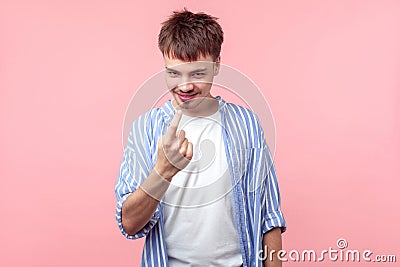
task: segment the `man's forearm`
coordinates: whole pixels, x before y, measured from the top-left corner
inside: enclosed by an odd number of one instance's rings
[[[144,227],[149,221],[153,215],[156,210],[159,203],[161,199],[164,195],[167,190],[169,185],[169,181],[163,178],[153,169],[153,170],[140,186],[140,187],[131,194],[124,202],[122,208],[122,224],[125,231],[130,235],[134,235]]]
[[[281,261],[277,256],[278,252],[282,249],[282,245],[281,230],[279,227],[275,228],[274,228],[263,235],[263,247],[266,260],[264,262],[264,267],[279,267],[283,266]]]
[[[156,210],[158,205],[168,188],[173,177],[177,173],[188,165],[193,155],[193,144],[188,141],[183,130],[177,131],[182,115],[182,111],[178,110],[175,114],[167,130],[167,133],[158,139],[157,148],[157,161],[154,168],[138,189],[133,192],[124,202],[122,208],[122,225],[125,231],[131,235],[135,234],[143,228],[149,221]]]

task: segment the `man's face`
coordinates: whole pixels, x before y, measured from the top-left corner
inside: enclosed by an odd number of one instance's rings
[[[201,99],[210,98],[214,98],[210,92],[214,76],[218,74],[219,68],[219,59],[215,63],[211,56],[201,57],[196,61],[190,62],[186,62],[175,58],[171,58],[167,56],[164,56],[165,68],[165,75],[168,88],[173,96],[175,101],[173,101],[174,106],[180,106],[181,108],[188,109],[192,108],[198,104],[195,103],[203,100]]]

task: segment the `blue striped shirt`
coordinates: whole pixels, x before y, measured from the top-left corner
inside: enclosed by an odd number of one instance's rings
[[[272,158],[257,116],[249,110],[238,105],[226,102],[222,98],[218,97],[219,103],[219,110],[221,114],[222,132],[229,169],[233,187],[233,193],[236,219],[243,262],[243,266],[262,266],[262,262],[259,256],[262,249],[262,238],[263,234],[275,227],[281,227],[282,231],[286,231],[286,224],[280,208],[280,194]],[[126,233],[122,225],[122,205],[125,199],[138,188],[154,167],[157,159],[157,142],[159,137],[164,134],[176,111],[170,100],[161,107],[153,109],[142,115],[133,122],[128,138],[128,143],[124,150],[115,190],[117,201],[116,217],[118,225],[123,235],[130,239],[146,237],[143,250],[141,266],[168,266],[168,255],[164,238],[163,211],[163,202],[161,201],[151,219],[139,232],[132,236]]]

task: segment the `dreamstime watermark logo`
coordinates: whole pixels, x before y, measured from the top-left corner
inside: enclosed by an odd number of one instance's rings
[[[348,241],[344,238],[339,238],[336,243],[336,248],[328,247],[330,248],[319,251],[313,249],[301,250],[294,249],[289,251],[285,250],[270,250],[268,254],[265,254],[264,251],[268,251],[266,247],[258,252],[258,259],[265,261],[272,261],[277,259],[283,262],[322,262],[326,261],[339,262],[386,262],[391,263],[397,261],[396,255],[390,254],[375,254],[370,250],[348,249]]]
[[[145,81],[134,94],[127,108],[123,124],[122,140],[124,148],[128,146],[140,146],[152,138],[151,142],[152,151],[147,151],[150,155],[146,155],[152,162],[146,162],[150,165],[155,164],[153,155],[158,153],[155,148],[154,139],[159,138],[154,133],[161,131],[161,136],[165,135],[176,111],[176,107],[163,109],[162,106],[173,98],[170,93],[177,87],[188,84],[202,90],[209,84],[212,96],[220,96],[219,101],[221,110],[221,103],[233,103],[238,104],[254,112],[263,130],[263,136],[257,136],[265,139],[269,149],[265,158],[267,169],[263,172],[264,176],[252,180],[250,191],[256,191],[267,176],[269,169],[272,165],[276,146],[276,139],[275,122],[269,104],[255,83],[248,77],[239,71],[227,65],[219,64],[218,74],[214,76],[207,74],[207,69],[212,70],[215,66],[215,62],[197,61],[173,66],[177,72],[171,74],[169,69],[163,70],[155,74]],[[213,180],[200,186],[189,183],[182,183],[174,177],[169,185],[168,190],[175,190],[176,195],[184,196],[195,195],[204,197],[190,198],[160,198],[148,192],[156,198],[169,205],[185,207],[197,207],[210,204],[224,196],[232,190],[233,186],[241,180],[245,171],[247,160],[252,147],[246,147],[243,137],[241,141],[226,144],[231,161],[219,166],[218,172],[213,172]],[[220,144],[212,139],[203,139],[194,144],[193,151],[194,157],[186,168],[181,170],[180,174],[189,174],[196,170],[198,174],[208,175],[212,170],[212,164],[220,151]],[[238,140],[239,136],[235,136],[238,130],[250,131],[254,125],[248,124],[243,118],[243,111],[237,110],[236,118],[229,117],[216,121],[215,126],[221,128],[230,140]],[[145,121],[142,128],[132,129],[133,122],[139,119]],[[190,110],[184,106],[191,102],[183,101],[177,105],[184,111]],[[235,121],[235,125],[231,128],[227,127],[226,120]],[[191,122],[182,120],[179,128],[184,129],[185,125]],[[225,189],[213,192],[211,189],[219,185]],[[229,181],[228,187],[225,178],[232,175],[234,182]],[[233,172],[229,169],[235,162],[237,165]],[[155,118],[154,110],[163,114]],[[129,139],[130,133],[134,133],[134,138]],[[139,184],[147,177],[140,178]],[[193,168],[189,167],[198,164]],[[196,70],[201,70],[201,74]]]

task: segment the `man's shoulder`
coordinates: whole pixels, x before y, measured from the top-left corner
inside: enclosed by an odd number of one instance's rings
[[[250,147],[255,148],[264,146],[264,135],[263,130],[257,115],[249,108],[234,103],[230,103],[226,102],[225,107],[226,128],[231,135],[236,137],[242,141],[238,143],[238,147],[239,146],[243,145],[248,148]]]
[[[238,120],[249,123],[250,122],[254,125],[258,125],[258,117],[250,108],[234,103],[229,102],[225,102],[224,105],[224,109],[226,113],[228,116],[227,117],[231,119]]]
[[[153,123],[160,123],[169,120],[173,112],[173,108],[171,104],[167,101],[165,104],[159,107],[154,107],[147,111],[139,115],[133,122],[134,123],[142,124]]]
[[[235,112],[247,113],[255,115],[253,111],[249,108],[235,103],[229,102],[225,102],[226,107],[230,110],[231,110]]]
[[[157,140],[160,135],[164,133],[167,126],[169,122],[169,116],[167,112],[161,107],[154,107],[136,117],[130,124],[129,138],[132,140],[134,139],[138,141],[135,143],[140,143],[145,144],[148,140],[151,144],[152,140]]]

